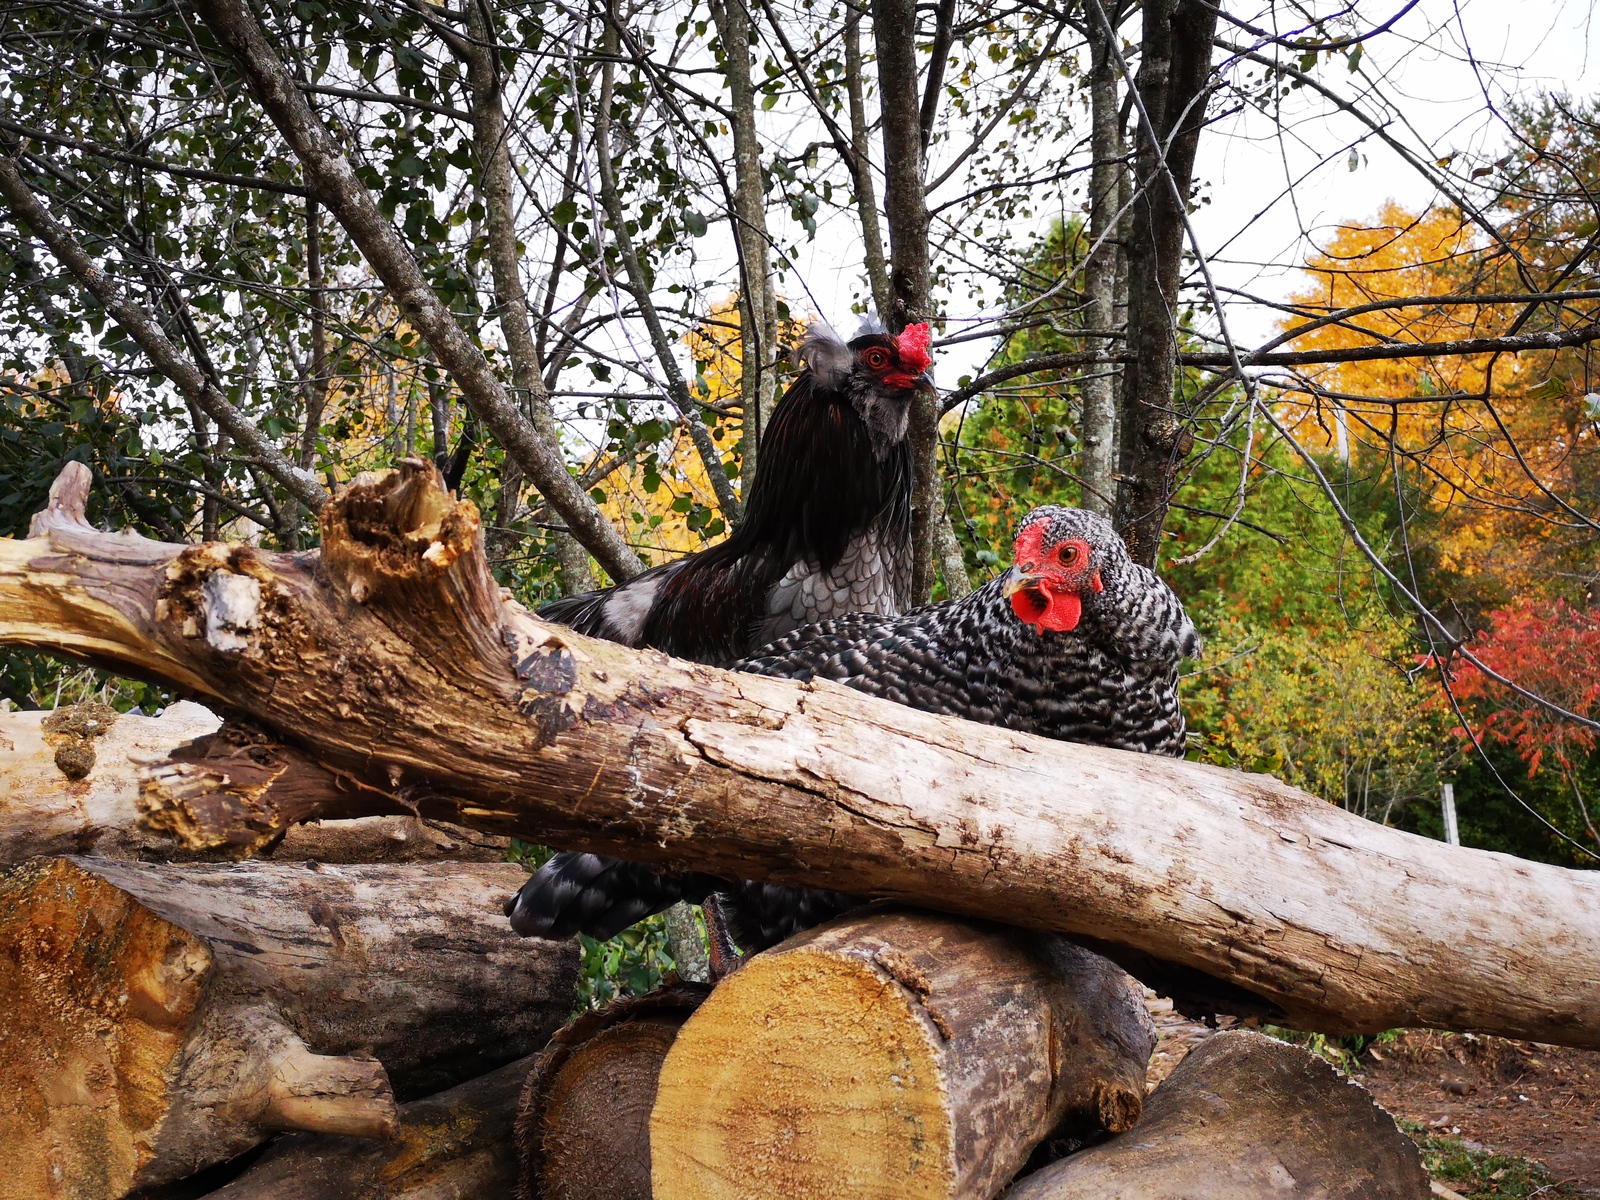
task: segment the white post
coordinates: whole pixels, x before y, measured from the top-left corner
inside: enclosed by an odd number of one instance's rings
[[[1456,811],[1452,784],[1446,783],[1441,785],[1441,791],[1445,839],[1451,845],[1460,845]]]

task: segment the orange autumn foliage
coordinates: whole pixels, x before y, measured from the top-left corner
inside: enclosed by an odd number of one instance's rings
[[[1575,494],[1600,470],[1596,431],[1584,408],[1585,373],[1579,355],[1570,351],[1384,360],[1303,368],[1299,376],[1313,387],[1286,390],[1284,410],[1307,445],[1329,453],[1342,448],[1374,470],[1399,468],[1404,481],[1438,520],[1433,545],[1439,567],[1468,579],[1493,580],[1513,593],[1559,588],[1559,561],[1584,552],[1583,524],[1565,521],[1558,497]],[[1438,208],[1416,216],[1390,203],[1373,223],[1344,225],[1305,266],[1309,284],[1290,299],[1309,315],[1386,300],[1439,296],[1440,302],[1364,313],[1292,338],[1293,349],[1336,349],[1388,342],[1436,342],[1503,335],[1523,309],[1517,302],[1463,304],[1446,297],[1526,290],[1506,255],[1492,252],[1481,230],[1452,209]],[[1307,323],[1299,316],[1284,323],[1286,331]]]

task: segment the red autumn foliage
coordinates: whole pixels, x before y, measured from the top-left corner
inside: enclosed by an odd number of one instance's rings
[[[1499,610],[1491,615],[1492,629],[1475,637],[1470,649],[1486,666],[1528,690],[1580,716],[1592,717],[1600,706],[1600,611],[1575,609],[1562,601]],[[1596,730],[1561,717],[1502,686],[1470,663],[1459,660],[1453,689],[1459,701],[1480,715],[1478,735],[1515,746],[1533,776],[1546,754],[1553,754],[1564,767],[1570,765],[1569,753],[1587,753],[1596,747]]]

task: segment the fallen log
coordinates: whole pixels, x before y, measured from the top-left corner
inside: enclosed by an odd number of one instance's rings
[[[1112,963],[1063,939],[984,923],[893,909],[846,916],[755,957],[722,983],[678,1033],[660,1074],[649,1139],[655,1200],[716,1200],[755,1196],[991,1200],[1022,1167],[1040,1142],[1053,1135],[1078,1139],[1132,1128],[1141,1112],[1146,1069],[1156,1038],[1140,987]]]
[[[119,713],[103,704],[76,705],[55,711],[17,711],[0,713],[0,863],[16,863],[38,855],[86,853],[134,857],[147,852],[182,855],[185,849],[163,835],[140,826],[137,802],[141,764],[163,757],[178,746],[213,733],[221,723],[216,715],[196,704],[179,701],[158,718]]]
[[[661,1066],[680,1027],[710,994],[710,986],[694,982],[673,984],[643,996],[619,999],[600,1011],[587,1013],[556,1034],[528,1073],[515,1126],[520,1165],[517,1193],[519,1200],[652,1200],[649,1124]]]
[[[246,1171],[231,1183],[208,1195],[207,1200],[482,1200],[509,1195],[516,1183],[518,1162],[512,1134],[518,1099],[535,1056],[528,1056],[443,1092],[400,1106],[397,1137],[387,1140],[355,1139],[333,1135],[293,1134],[280,1138]]]
[[[1144,1118],[1133,1132],[1065,1159],[1023,1179],[1005,1193],[1004,1200],[1190,1200],[1260,1200],[1264,1197],[1339,1197],[1343,1200],[1415,1200],[1429,1195],[1429,1181],[1416,1146],[1368,1094],[1316,1055],[1250,1031],[1220,1033],[1200,1043],[1148,1099]]]
[[[277,863],[154,865],[97,858],[37,859],[0,875],[0,1140],[17,1194],[117,1198],[132,1188],[173,1181],[248,1149],[282,1128],[386,1138],[396,1132],[396,1098],[433,1092],[537,1049],[570,1011],[579,957],[575,944],[517,940],[497,917],[499,903],[526,877],[516,865],[436,864],[310,867]]]
[[[0,865],[43,855],[78,853],[159,861],[226,858],[241,852],[223,836],[197,849],[140,820],[143,808],[163,813],[170,827],[174,811],[187,811],[192,825],[202,796],[218,806],[243,789],[253,789],[256,804],[280,809],[291,786],[304,798],[309,774],[325,792],[311,794],[318,810],[338,810],[340,781],[302,756],[292,759],[294,771],[261,781],[259,764],[247,756],[267,743],[265,736],[231,727],[219,733],[222,719],[199,705],[179,701],[154,718],[137,713],[120,714],[104,704],[87,703],[50,711],[0,711]],[[407,815],[273,825],[263,849],[260,837],[250,836],[243,852],[256,851],[281,859],[325,862],[504,861],[510,839],[423,819]],[[265,752],[276,760],[281,747]],[[174,751],[190,757],[172,760]]]
[[[1054,742],[909,710],[832,685],[731,674],[583,638],[538,621],[503,595],[486,569],[475,506],[444,495],[432,465],[411,459],[397,472],[362,477],[324,509],[321,558],[232,545],[177,546],[95,531],[82,520],[89,472],[69,463],[26,541],[0,541],[0,639],[68,654],[218,700],[278,732],[339,777],[361,782],[352,803],[385,801],[490,832],[726,875],[822,886],[1092,939],[1166,994],[1303,1028],[1357,1033],[1415,1024],[1600,1047],[1600,877],[1437,843],[1365,821],[1270,778],[1160,758]],[[287,814],[256,813],[265,826]]]

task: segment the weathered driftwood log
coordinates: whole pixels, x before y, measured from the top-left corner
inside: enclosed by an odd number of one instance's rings
[[[516,866],[462,863],[323,867],[257,862],[238,865],[161,865],[79,857],[36,860],[0,875],[0,1139],[18,1194],[115,1198],[132,1187],[171,1181],[242,1152],[281,1128],[380,1137],[395,1133],[395,1097],[436,1091],[538,1048],[570,1010],[578,958],[573,944],[519,940],[498,919],[498,905],[525,876]]]
[[[334,1135],[294,1134],[280,1138],[242,1176],[208,1196],[206,1200],[496,1200],[510,1195],[516,1183],[518,1165],[512,1132],[519,1096],[535,1056],[528,1056],[446,1091],[400,1106],[398,1135],[392,1140],[353,1139]]]
[[[217,699],[286,736],[338,777],[359,783],[349,803],[393,799],[474,828],[733,876],[808,883],[1099,940],[1130,969],[1180,997],[1191,984],[1221,1010],[1269,1012],[1295,1027],[1345,1032],[1422,1024],[1600,1047],[1600,877],[1422,839],[1363,820],[1267,777],[1041,739],[915,712],[838,687],[730,674],[579,637],[536,620],[501,594],[485,566],[476,508],[442,493],[431,465],[413,461],[397,472],[362,478],[324,509],[321,559],[230,545],[177,546],[93,531],[82,519],[89,472],[69,464],[27,541],[0,541],[0,639],[70,654]],[[264,826],[318,814],[256,813]]]
[[[261,788],[258,765],[248,754],[264,737],[230,728],[219,734],[220,718],[199,705],[179,701],[158,717],[120,713],[100,703],[79,704],[57,710],[0,712],[0,863],[16,863],[38,855],[79,853],[160,860],[228,857],[231,849],[225,837],[199,850],[141,822],[141,805],[160,813],[170,825],[174,814],[191,810],[197,794],[216,804],[239,789],[252,789],[258,807],[290,782],[279,776]],[[277,838],[264,852],[280,859],[328,862],[503,861],[510,839],[408,815],[319,821],[270,830]],[[294,762],[298,773],[313,772],[325,789],[326,808],[336,809],[340,781],[302,757]],[[193,756],[196,744],[214,749],[210,765],[167,757],[176,751]],[[259,839],[252,834],[240,852],[256,849]],[[232,752],[220,762],[223,746]]]
[[[757,956],[722,983],[679,1033],[661,1072],[650,1135],[655,1200],[709,1200],[755,1196],[986,1200],[998,1193],[1048,1135],[1128,1130],[1140,1116],[1147,1063],[1156,1040],[1140,986],[1108,961],[1060,938],[925,913],[890,910],[847,916]]]
[[[553,1037],[527,1078],[515,1126],[520,1159],[518,1200],[652,1200],[649,1124],[661,1066],[680,1027],[711,992],[708,984],[677,983],[641,997],[621,999],[601,1010],[585,1014]]]
[[[1148,1099],[1144,1118],[1131,1133],[1056,1163],[1021,1180],[1005,1194],[1004,1200],[1175,1200],[1261,1200],[1265,1197],[1340,1198],[1344,1200],[1418,1200],[1429,1195],[1429,1180],[1416,1147],[1363,1089],[1345,1079],[1321,1058],[1254,1032],[1219,1033],[1198,1046]]]

